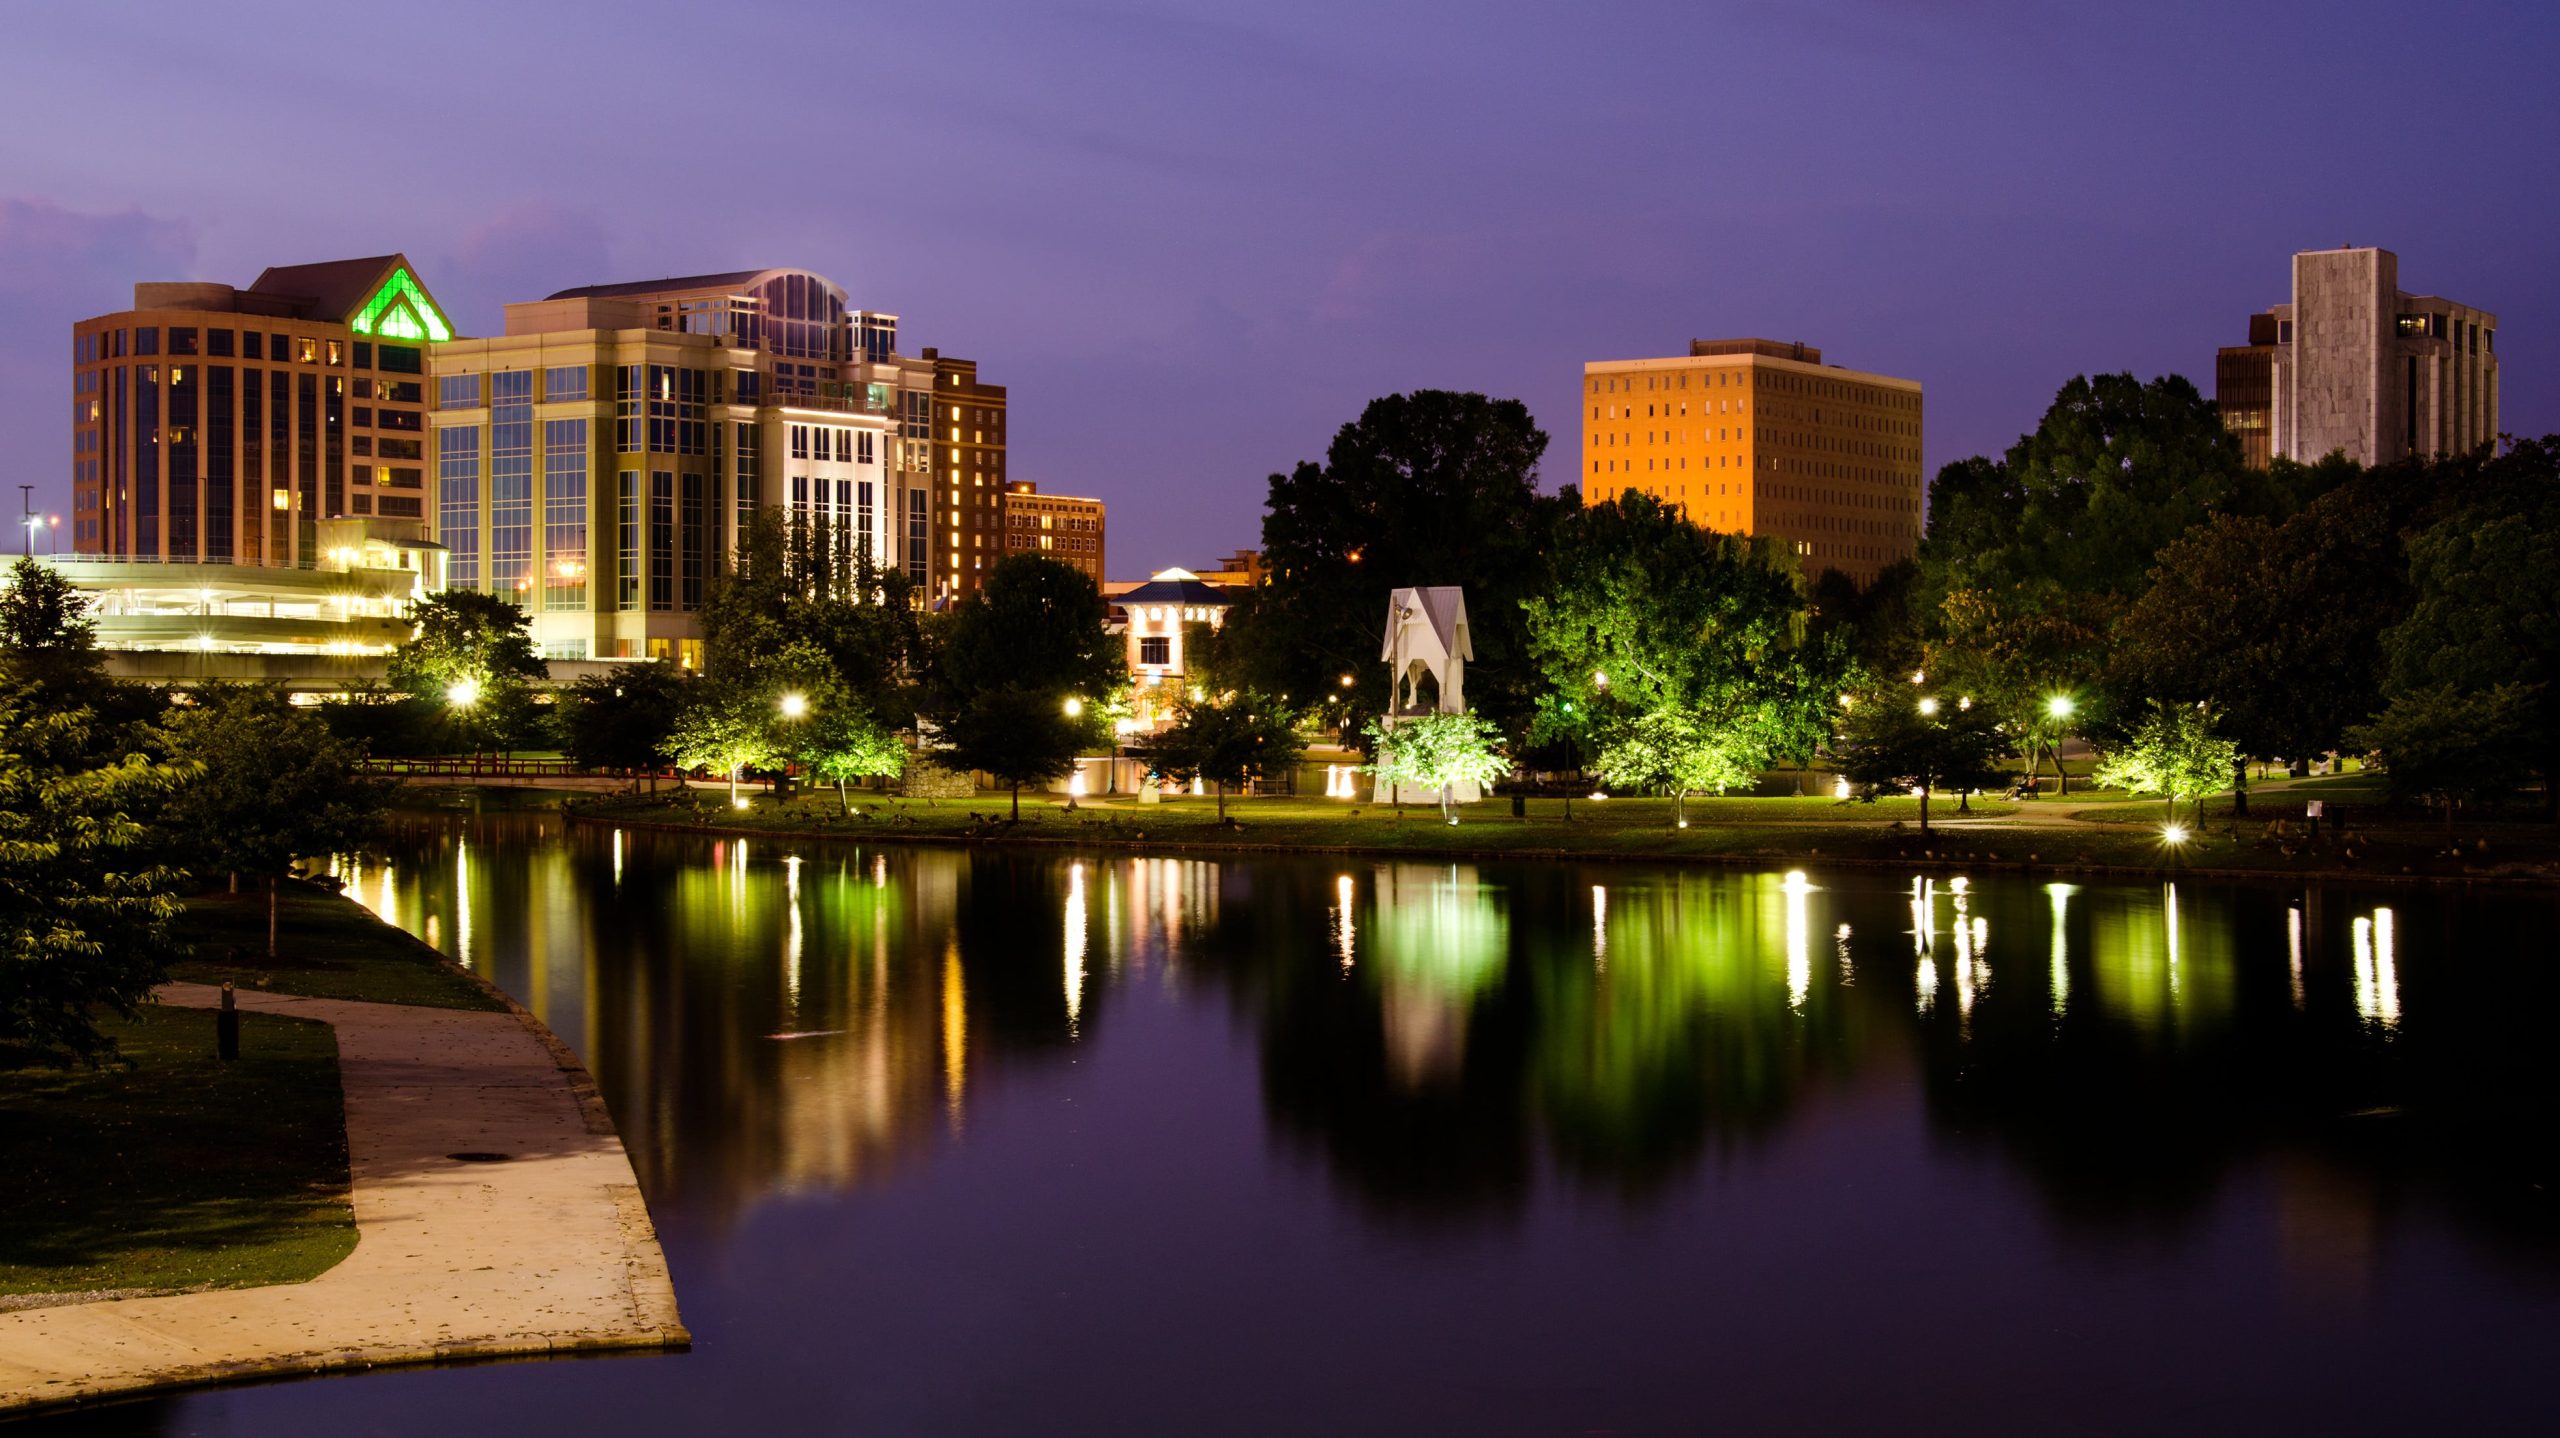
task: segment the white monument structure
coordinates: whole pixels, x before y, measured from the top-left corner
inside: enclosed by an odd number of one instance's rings
[[[1422,714],[1464,712],[1464,664],[1474,656],[1461,586],[1398,588],[1391,596],[1381,657],[1390,667],[1391,694],[1383,725],[1391,730],[1401,719]],[[1381,782],[1373,788],[1374,803],[1435,803],[1441,798],[1437,790]],[[1480,786],[1470,779],[1453,785],[1448,796],[1452,803],[1473,803],[1482,798]]]

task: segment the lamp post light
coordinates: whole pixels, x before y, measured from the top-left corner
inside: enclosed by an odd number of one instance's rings
[[[475,706],[481,694],[481,687],[477,678],[465,677],[453,682],[446,690],[446,698],[452,707],[466,710]]]
[[[1080,697],[1070,696],[1064,702],[1062,708],[1065,716],[1072,719],[1080,717],[1084,710],[1084,703]]]
[[[2047,744],[2055,760],[2058,779],[2058,797],[2068,797],[2068,775],[2059,752],[2059,741],[2062,726],[2076,712],[2076,703],[2070,695],[2059,694],[2048,697],[2044,707],[2050,725]]]
[[[778,704],[779,711],[782,717],[789,720],[799,720],[807,715],[809,707],[805,695],[796,691],[781,694]]]
[[[1938,711],[1939,705],[1935,698],[1923,697],[1917,702],[1917,712],[1924,717],[1934,717]]]

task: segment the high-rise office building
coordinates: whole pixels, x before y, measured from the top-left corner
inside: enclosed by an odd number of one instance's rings
[[[328,548],[346,549],[349,532],[395,545],[423,540],[426,349],[453,336],[448,322],[403,255],[269,268],[248,289],[198,282],[136,284],[132,308],[74,325],[73,548],[84,555],[169,563],[321,568]],[[324,546],[321,525],[338,519],[364,523],[337,527]]]
[[[1040,494],[1035,482],[1015,481],[1007,486],[1002,513],[1004,554],[1040,553],[1069,563],[1094,580],[1098,587],[1104,583],[1105,533],[1105,507],[1101,499]]]
[[[2413,456],[2466,453],[2494,440],[2499,432],[2499,375],[2493,314],[2440,298],[2407,294],[2398,288],[2397,255],[2374,247],[2298,252],[2292,259],[2292,301],[2250,318],[2249,345],[2224,348],[2217,354],[2217,402],[2227,426],[2237,433],[2254,464],[2280,456],[2308,463],[2335,452],[2369,466]]]
[[[506,308],[504,336],[437,345],[434,356],[435,533],[449,551],[450,584],[510,595],[532,614],[535,639],[552,658],[666,658],[693,668],[701,663],[699,608],[756,509],[781,508],[792,523],[831,533],[840,549],[930,586],[934,555],[929,442],[914,437],[933,404],[934,363],[897,355],[896,317],[849,308],[843,289],[807,270],[771,269],[577,288]]]
[[[936,548],[934,596],[937,603],[955,602],[977,592],[1006,549],[1007,388],[980,382],[976,361],[948,357],[929,347],[921,353],[932,368],[931,435],[929,447],[943,540]]]
[[[1586,363],[1580,482],[1586,504],[1596,504],[1634,488],[1684,511],[1692,521],[1721,532],[1775,536],[1789,543],[1809,577],[1834,568],[1861,582],[1915,554],[1922,527],[1922,391],[1919,382],[1825,366],[1818,348],[1756,339],[1693,341],[1686,356]]]

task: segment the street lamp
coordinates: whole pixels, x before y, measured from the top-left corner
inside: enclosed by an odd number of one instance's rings
[[[1593,681],[1595,688],[1604,691],[1609,687],[1609,680],[1605,671],[1594,670]]]
[[[2062,724],[2069,720],[2076,710],[2076,703],[2070,695],[2057,694],[2049,697],[2045,704],[2045,712],[2055,732],[2047,738],[2047,746],[2051,751],[2056,764],[2059,797],[2068,797],[2068,775],[2059,752],[2059,731]]]
[[[1065,716],[1072,719],[1080,717],[1084,709],[1083,701],[1078,697],[1070,696],[1064,701],[1063,710]]]
[[[1924,697],[1918,701],[1917,708],[1919,713],[1924,717],[1933,716],[1938,712],[1939,704],[1935,698]]]
[[[797,691],[787,692],[780,696],[778,707],[781,714],[785,719],[797,720],[804,717],[808,711],[808,702],[805,696]]]
[[[476,678],[464,677],[453,682],[446,691],[448,701],[454,708],[467,709],[475,705],[480,696],[481,686]]]

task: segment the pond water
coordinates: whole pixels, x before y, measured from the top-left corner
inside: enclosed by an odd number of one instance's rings
[[[477,1366],[243,1388],[127,1406],[42,1426],[165,1433],[1510,1433],[2388,1430],[2553,1431],[2560,1286],[2552,898],[2365,889],[1545,864],[1164,858],[877,847],[620,832],[522,813],[404,815],[390,861],[347,872],[355,895],[518,995],[580,1052],[601,1083],[649,1199],[697,1347],[690,1355]]]

